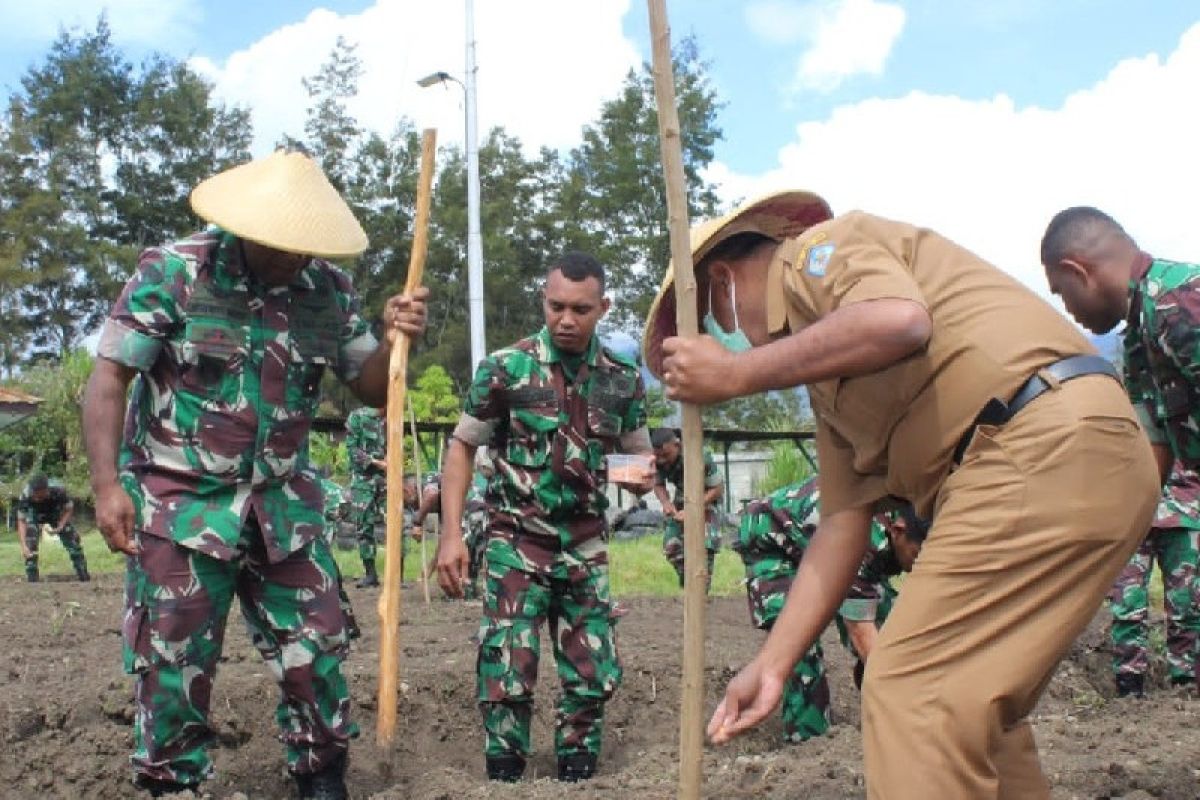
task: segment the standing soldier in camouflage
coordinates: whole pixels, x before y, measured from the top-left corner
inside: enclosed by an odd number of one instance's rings
[[[563,692],[557,708],[555,745],[559,780],[576,781],[593,776],[600,751],[604,705],[621,681],[608,580],[605,455],[617,451],[650,454],[651,447],[645,423],[644,388],[636,361],[601,346],[595,327],[608,308],[603,267],[589,255],[568,252],[552,263],[543,288],[544,329],[488,357],[479,365],[448,451],[443,479],[444,524],[438,548],[438,578],[444,592],[460,598],[469,570],[462,534],[463,505],[477,447],[488,446],[497,470],[487,489],[488,526],[485,554],[486,573],[478,661],[478,695],[483,715],[487,775],[493,780],[518,781],[530,751],[530,727],[543,621],[548,621]],[[641,495],[652,487],[653,472],[647,469],[638,483],[622,485]]]
[[[376,531],[384,518],[386,490],[386,422],[384,416],[378,408],[362,407],[351,412],[346,421],[347,433],[345,443],[351,468],[351,481],[350,485],[353,521],[357,531],[360,558],[363,564],[364,574],[357,584],[359,588],[379,587],[376,559],[377,555]]]
[[[684,470],[681,444],[675,431],[669,428],[658,428],[652,432],[651,439],[654,448],[656,469],[655,492],[666,518],[663,542],[663,553],[676,572],[681,588],[684,584],[683,500]],[[706,592],[710,589],[716,556],[721,544],[718,503],[724,493],[724,479],[713,458],[711,451],[706,446],[703,451],[704,471],[705,544],[707,555],[707,573]],[[675,486],[674,501],[670,498],[667,487],[668,482]]]
[[[763,630],[770,630],[780,614],[801,559],[816,529],[818,499],[816,478],[806,482],[783,487],[767,497],[748,504],[742,514],[737,542],[733,546],[745,563],[747,594],[753,625]],[[872,525],[872,544],[835,619],[843,645],[856,657],[855,683],[860,686],[866,659],[874,645],[876,631],[888,617],[896,595],[889,578],[912,568],[926,531],[907,510],[907,515],[893,519],[878,514]],[[800,742],[825,733],[830,725],[830,695],[821,645],[818,639],[795,665],[784,689],[781,705],[785,741]]]
[[[1162,574],[1164,602],[1167,620],[1166,643],[1169,681],[1176,687],[1194,684],[1197,643],[1200,629],[1200,599],[1197,595],[1197,572],[1200,565],[1200,476],[1176,466],[1164,490],[1153,527],[1114,584],[1111,594],[1113,665],[1118,696],[1144,696],[1149,657],[1148,625],[1150,576],[1156,559]]]
[[[391,297],[383,308],[384,341],[374,338],[347,276],[322,258],[351,258],[366,248],[367,238],[350,210],[311,158],[283,151],[215,175],[191,193],[192,209],[214,227],[172,244],[147,250],[104,325],[82,415],[99,527],[110,548],[129,555],[124,630],[124,667],[135,676],[134,783],[156,795],[191,790],[211,775],[209,705],[228,612],[236,595],[249,632],[281,690],[277,716],[288,765],[302,798],[344,799],[348,742],[357,732],[341,667],[348,638],[337,590],[337,568],[326,538],[322,488],[308,460],[308,435],[318,406],[321,377],[329,368],[367,405],[385,403],[390,349],[401,331],[412,337],[424,330],[424,289],[412,297]],[[135,381],[123,430],[129,382]]]
[[[1200,265],[1157,259],[1142,250],[1113,218],[1093,207],[1071,207],[1060,212],[1050,221],[1041,244],[1041,256],[1051,292],[1061,297],[1067,310],[1081,325],[1099,336],[1126,320],[1123,337],[1125,386],[1150,438],[1164,485],[1177,458],[1187,470],[1200,471]]]
[[[78,533],[72,523],[74,505],[61,483],[49,480],[44,474],[36,474],[28,481],[17,502],[17,537],[23,551],[26,577],[29,582],[40,581],[39,564],[39,548],[43,525],[51,526],[53,534],[58,536],[69,556],[79,581],[84,582],[91,580]]]

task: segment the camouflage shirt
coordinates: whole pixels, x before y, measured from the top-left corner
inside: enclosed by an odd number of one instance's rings
[[[1163,491],[1154,522],[1154,528],[1183,528],[1191,530],[1200,530],[1200,477],[1194,472],[1184,469],[1180,463],[1176,462]]]
[[[347,419],[345,445],[348,453],[353,480],[374,480],[386,478],[386,471],[373,464],[372,460],[383,460],[386,456],[386,420],[376,408],[362,407],[351,412]]]
[[[346,274],[323,261],[313,258],[287,286],[264,286],[242,263],[239,239],[216,228],[146,252],[103,326],[98,355],[139,370],[130,399],[121,455],[122,480],[136,507],[136,526],[146,534],[166,538],[219,559],[233,559],[243,523],[251,513],[259,522],[270,561],[277,562],[321,534],[324,526],[322,489],[308,462],[308,434],[318,406],[320,380],[328,368],[344,381],[354,380],[376,345]]]
[[[656,464],[656,485],[665,487],[669,483],[675,487],[675,494],[672,502],[678,510],[683,508],[684,459],[681,452],[673,463],[668,465]],[[717,466],[710,450],[706,446],[703,451],[704,475],[704,486],[706,490],[724,484],[724,479],[720,470]]]
[[[1131,284],[1130,313],[1124,339],[1126,386],[1152,441],[1169,444],[1176,457],[1189,469],[1200,469],[1200,265],[1152,260],[1139,280]]]
[[[742,514],[753,518],[749,524],[743,522],[733,549],[741,554],[750,571],[760,564],[765,569],[775,569],[770,562],[773,557],[798,565],[817,528],[819,495],[817,478],[783,487],[766,497],[749,503]],[[838,612],[842,618],[853,621],[874,621],[876,606],[886,594],[894,593],[888,580],[901,571],[891,550],[881,515],[877,515],[871,526],[871,545]]]
[[[489,445],[496,469],[486,494],[490,514],[506,514],[527,529],[576,543],[604,533],[605,455],[615,451],[650,452],[644,405],[644,385],[635,361],[602,347],[594,335],[580,361],[573,380],[567,377],[562,354],[554,345],[546,327],[535,335],[489,356],[479,365],[453,436],[472,446]]]
[[[18,516],[28,525],[56,525],[68,507],[72,505],[72,501],[65,489],[59,481],[51,480],[48,487],[48,496],[40,502],[34,500],[30,489],[27,484],[18,499],[16,504]]]

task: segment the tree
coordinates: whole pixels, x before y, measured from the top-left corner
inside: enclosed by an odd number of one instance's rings
[[[61,32],[43,63],[30,69],[9,101],[0,128],[0,300],[7,320],[0,328],[0,355],[6,367],[41,357],[63,359],[85,334],[98,326],[141,247],[175,237],[195,225],[186,204],[189,190],[202,177],[248,157],[249,115],[212,103],[210,86],[183,64],[154,55],[138,70],[114,47],[106,20],[101,17],[93,33]]]
[[[582,144],[571,152],[556,210],[570,245],[595,253],[609,269],[615,301],[611,323],[627,329],[640,328],[669,259],[670,249],[665,185],[661,165],[657,115],[651,67],[647,62],[638,73],[631,70],[618,97],[603,105],[598,121],[584,128]],[[702,173],[714,157],[714,144],[723,137],[716,120],[721,105],[707,77],[707,63],[701,60],[695,39],[688,37],[677,44],[673,59],[689,215],[694,220],[715,215],[719,209],[715,186],[704,181]]]
[[[352,44],[339,34],[329,56],[315,75],[301,79],[311,103],[306,113],[305,131],[308,150],[319,163],[332,184],[343,194],[346,190],[352,169],[352,161],[363,132],[356,119],[349,113],[346,103],[358,95],[358,82],[363,72],[361,60],[356,54],[357,44]]]

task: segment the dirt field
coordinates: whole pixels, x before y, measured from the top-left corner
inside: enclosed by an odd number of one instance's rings
[[[474,649],[468,640],[477,623],[477,609],[439,601],[426,608],[413,588],[404,599],[407,621],[402,630],[404,691],[396,747],[385,753],[374,746],[374,696],[376,677],[374,594],[353,593],[367,629],[346,666],[363,735],[353,748],[350,784],[354,798],[671,798],[675,796],[680,602],[624,598],[631,612],[619,622],[626,682],[610,706],[601,771],[595,780],[573,787],[534,777],[554,773],[551,739],[555,671],[544,654],[534,734],[536,751],[525,782],[515,787],[489,785],[483,779],[480,730],[472,696]],[[4,633],[0,664],[0,721],[6,757],[0,761],[0,798],[112,798],[133,797],[126,761],[131,742],[129,680],[119,668],[120,579],[110,574],[88,585],[54,580],[33,586],[12,578],[0,580],[0,620]],[[1035,725],[1047,771],[1056,785],[1056,798],[1164,798],[1190,800],[1200,796],[1200,701],[1159,686],[1146,701],[1112,699],[1099,618],[1063,665],[1038,710]],[[857,702],[844,652],[829,643],[837,725],[830,736],[798,746],[778,746],[778,721],[724,749],[710,749],[705,756],[705,796],[725,798],[859,798],[863,796]],[[217,777],[205,786],[211,798],[290,798],[273,723],[275,690],[234,615],[214,696]],[[726,678],[755,649],[761,635],[749,627],[742,598],[722,598],[710,605],[709,710]]]

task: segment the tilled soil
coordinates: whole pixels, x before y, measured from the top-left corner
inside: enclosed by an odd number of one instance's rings
[[[639,798],[676,797],[681,600],[623,598],[629,612],[618,624],[626,680],[608,708],[603,757],[599,776],[583,785],[564,785],[544,776],[553,776],[552,729],[556,678],[550,653],[544,651],[535,717],[533,756],[524,782],[510,787],[484,781],[479,718],[474,702],[474,645],[479,609],[456,601],[424,604],[418,588],[410,586],[404,595],[399,723],[394,746],[385,750],[375,744],[377,653],[376,593],[350,589],[364,630],[346,666],[362,736],[353,746],[349,782],[353,798]],[[0,760],[0,798],[133,798],[127,761],[132,739],[131,681],[120,669],[121,579],[113,574],[85,584],[52,579],[34,586],[13,578],[0,580],[0,625],[5,632],[0,657],[0,732],[6,756]],[[1059,670],[1035,714],[1035,730],[1056,798],[1159,798],[1191,800],[1200,796],[1200,704],[1188,693],[1164,688],[1158,675],[1148,700],[1113,699],[1102,612]],[[830,638],[827,642],[836,723],[829,736],[798,745],[781,745],[777,719],[726,748],[709,748],[704,755],[704,796],[715,798],[860,798],[864,797],[857,699],[846,653]],[[233,614],[213,699],[216,777],[204,787],[215,800],[292,797],[274,727],[275,687]],[[763,635],[749,626],[744,598],[712,599],[708,619],[708,711],[728,677],[753,653]]]

